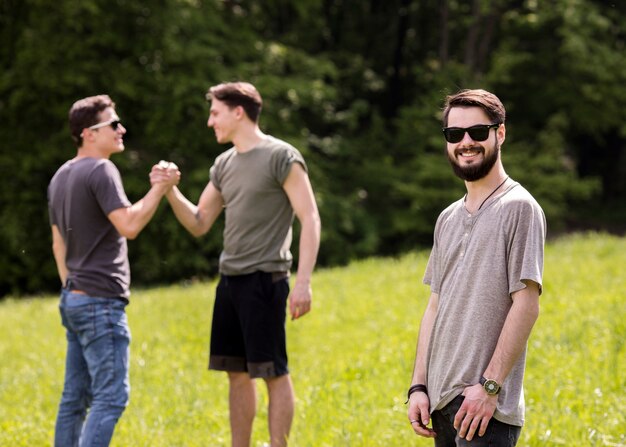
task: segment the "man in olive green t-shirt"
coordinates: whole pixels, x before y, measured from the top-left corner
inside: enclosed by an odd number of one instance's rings
[[[219,156],[210,171],[210,181],[195,206],[175,187],[166,196],[177,218],[190,233],[197,237],[207,233],[223,209],[225,213],[224,247],[220,257],[220,280],[217,288],[212,327],[209,369],[227,371],[230,385],[229,405],[233,447],[249,446],[256,407],[255,378],[261,378],[267,383],[269,398],[269,426],[272,447],[286,446],[294,410],[294,394],[288,369],[285,337],[286,301],[289,295],[289,313],[294,320],[310,311],[312,292],[310,282],[318,251],[320,238],[320,219],[304,160],[297,150],[285,142],[264,134],[257,124],[263,101],[256,88],[249,83],[237,82],[220,84],[211,88],[206,96],[211,103],[208,127],[213,127],[218,143],[232,143],[233,147]],[[298,268],[294,287],[290,295],[288,279],[292,260],[290,249],[294,214],[298,217],[301,227]]]

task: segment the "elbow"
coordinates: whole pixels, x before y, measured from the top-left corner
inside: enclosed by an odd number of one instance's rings
[[[313,212],[303,219],[302,219],[301,223],[303,227],[307,226],[313,230],[317,234],[321,234],[321,219],[318,212]]]
[[[535,322],[538,318],[540,313],[540,308],[539,303],[536,303],[536,305],[532,307],[531,311],[530,309],[531,317]]]
[[[188,232],[195,238],[199,238],[205,235],[209,230],[209,228],[201,225],[198,223],[194,224],[196,225],[189,226],[185,226]]]
[[[118,230],[118,231],[122,237],[126,238],[128,240],[133,240],[137,238],[140,232],[140,229],[136,228],[125,228],[127,229]]]
[[[534,325],[538,318],[540,312],[539,307],[539,303],[535,301],[536,302],[526,302],[524,306],[520,315],[523,319],[527,321],[529,324]]]
[[[190,234],[196,239],[202,237],[202,236],[207,233],[202,231],[196,230],[189,230]]]

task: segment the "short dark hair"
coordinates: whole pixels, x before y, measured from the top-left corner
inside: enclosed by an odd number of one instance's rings
[[[73,104],[69,112],[69,124],[71,135],[77,147],[81,147],[83,142],[82,135],[82,130],[99,123],[99,116],[101,112],[108,108],[115,108],[115,104],[108,95],[101,95],[93,96],[84,98],[77,101]]]
[[[216,99],[225,103],[230,108],[241,106],[251,121],[258,122],[262,107],[262,100],[261,96],[257,90],[252,84],[245,82],[229,82],[219,84],[210,88],[206,95],[207,102]]]
[[[447,96],[443,113],[443,124],[446,128],[448,124],[448,116],[451,108],[456,107],[480,107],[487,115],[493,123],[504,123],[506,118],[506,112],[504,106],[498,97],[492,93],[481,89],[467,89],[457,92],[456,94]]]

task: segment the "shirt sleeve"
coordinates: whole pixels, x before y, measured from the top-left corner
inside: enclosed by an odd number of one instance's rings
[[[536,282],[539,286],[539,293],[542,293],[542,280],[544,257],[544,250],[546,230],[546,223],[544,214],[540,206],[535,201],[526,201],[516,203],[509,218],[509,236],[510,240],[508,260],[508,270],[509,294],[525,288],[524,280]]]
[[[108,160],[104,160],[104,162],[96,166],[90,177],[90,186],[97,202],[105,215],[117,209],[132,206],[125,193],[122,182],[120,173],[114,164]]]
[[[272,169],[272,174],[279,184],[283,184],[287,177],[294,162],[300,163],[307,173],[307,167],[303,157],[298,150],[290,146],[283,146],[274,150],[272,156],[272,161],[271,165]]]
[[[438,260],[438,238],[440,227],[441,216],[435,225],[433,245],[430,254],[423,279],[423,283],[429,285],[432,293],[440,293],[440,266]]]

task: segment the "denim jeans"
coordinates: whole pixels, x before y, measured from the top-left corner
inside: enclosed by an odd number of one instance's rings
[[[465,398],[461,395],[456,397],[453,401],[440,410],[434,411],[431,416],[433,428],[437,435],[435,439],[435,447],[455,447],[459,446],[478,447],[514,447],[516,444],[521,432],[521,427],[503,423],[493,418],[490,419],[486,432],[482,437],[478,436],[478,429],[471,442],[458,437],[456,429],[453,426],[454,419]]]
[[[65,289],[61,293],[60,311],[62,322],[66,329],[67,341],[66,367],[64,386],[55,428],[55,447],[94,446],[108,446],[112,437],[115,426],[128,403],[130,390],[129,377],[129,353],[130,333],[125,310],[126,302],[122,300],[96,297],[73,293]]]

